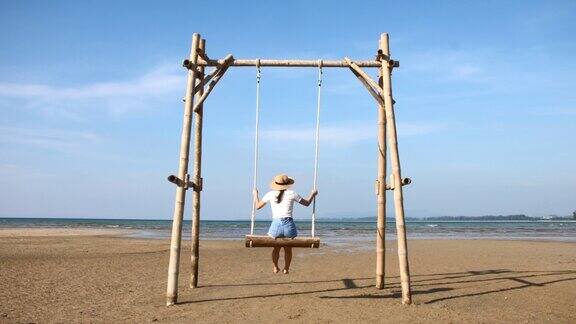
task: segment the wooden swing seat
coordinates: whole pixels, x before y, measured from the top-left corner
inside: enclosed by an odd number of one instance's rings
[[[319,248],[320,244],[320,238],[316,237],[307,237],[285,238],[273,238],[269,236],[253,235],[246,235],[245,242],[245,247],[290,247],[313,248]]]

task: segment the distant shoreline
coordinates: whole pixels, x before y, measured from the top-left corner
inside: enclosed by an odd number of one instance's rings
[[[431,221],[444,222],[476,222],[480,221],[493,222],[534,222],[549,221],[572,222],[576,222],[574,218],[569,216],[547,217],[532,217],[528,216],[522,217],[510,217],[515,215],[509,216],[449,216],[427,217],[420,218],[412,217],[406,217],[405,222],[427,222]],[[154,222],[163,222],[172,221],[172,219],[155,219],[133,218],[101,218],[75,217],[71,218],[63,217],[0,217],[0,227],[2,227],[2,220],[12,221],[17,220],[38,220],[42,221],[49,220],[76,221],[131,221]],[[377,222],[376,217],[360,217],[358,218],[318,218],[316,222]],[[202,222],[248,222],[251,220],[245,219],[203,219]],[[395,222],[395,217],[387,217],[386,222],[391,223]],[[256,222],[269,222],[269,218],[256,220]],[[301,217],[294,217],[300,220],[306,219]]]
[[[576,241],[576,221],[570,220],[459,220],[432,220],[410,219],[406,221],[409,239],[494,239]],[[107,231],[124,231],[126,237],[164,239],[169,238],[172,230],[172,220],[87,219],[21,218],[0,218],[0,230],[11,230],[13,234],[33,231],[50,233],[54,231],[99,231],[103,233]],[[363,244],[374,240],[376,223],[372,220],[345,219],[341,220],[322,220],[317,222],[316,232],[325,242],[337,245]],[[201,238],[211,240],[229,240],[242,239],[250,230],[250,222],[246,220],[202,220],[201,225]],[[297,217],[296,222],[300,236],[310,235],[310,219]],[[255,234],[265,235],[270,223],[269,218],[255,222]],[[387,219],[385,230],[387,239],[394,237],[396,232],[394,219]],[[190,219],[183,222],[183,237],[189,237],[192,225]]]
[[[168,237],[153,235],[149,232],[141,230],[131,230],[119,228],[110,229],[100,228],[76,228],[54,227],[48,228],[28,227],[19,227],[17,228],[0,228],[0,238],[22,238],[45,237],[98,237],[121,238],[141,240],[168,240]],[[423,241],[483,241],[506,242],[510,241],[517,242],[551,242],[571,244],[576,244],[576,240],[571,240],[559,237],[524,237],[520,236],[500,237],[496,236],[478,237],[464,237],[460,236],[448,237],[409,237],[410,240]],[[329,240],[325,240],[323,245],[332,248],[341,249],[351,252],[357,252],[372,248],[373,240],[345,241],[336,242]],[[202,237],[202,241],[220,242],[224,243],[234,241],[243,242],[244,237],[242,236],[232,238],[210,237]],[[396,236],[387,236],[385,241],[396,241]],[[190,235],[183,235],[182,241],[190,241]]]

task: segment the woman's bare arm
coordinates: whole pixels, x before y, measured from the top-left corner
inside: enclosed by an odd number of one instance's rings
[[[259,210],[265,206],[266,204],[266,202],[260,200],[258,196],[258,190],[255,189],[253,192],[253,202],[257,210]]]
[[[302,198],[301,201],[299,203],[304,206],[308,207],[312,202],[315,197],[318,193],[318,191],[317,190],[313,190],[310,195],[308,199]]]

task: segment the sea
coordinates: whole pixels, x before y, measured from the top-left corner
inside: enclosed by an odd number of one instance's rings
[[[489,239],[512,240],[538,240],[576,242],[576,221],[570,220],[512,221],[429,221],[406,221],[407,235],[409,239]],[[170,237],[172,224],[171,220],[104,219],[39,218],[0,218],[0,228],[61,228],[84,229],[118,229],[127,230],[128,236],[139,238],[166,239]],[[345,220],[341,221],[316,221],[316,236],[322,237],[323,243],[331,245],[345,245],[355,243],[367,243],[374,242],[375,236],[376,222]],[[216,240],[242,240],[250,230],[250,221],[210,220],[201,221],[200,227],[201,239]],[[310,222],[296,220],[300,236],[310,236]],[[256,221],[254,234],[265,235],[270,221]],[[386,226],[386,239],[395,239],[396,228],[394,221],[387,221]],[[191,221],[183,221],[183,239],[190,239],[191,233]]]

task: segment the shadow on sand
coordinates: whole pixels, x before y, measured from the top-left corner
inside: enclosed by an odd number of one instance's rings
[[[425,305],[447,300],[491,294],[533,287],[543,287],[555,283],[576,280],[576,270],[552,271],[515,271],[504,269],[493,269],[489,270],[475,270],[459,272],[412,275],[412,295],[429,295],[430,299],[421,302]],[[282,285],[335,283],[341,282],[341,286],[328,289],[313,289],[304,291],[288,292],[273,294],[260,294],[245,296],[237,296],[187,301],[180,302],[179,304],[189,304],[216,301],[237,300],[278,297],[321,294],[316,298],[327,299],[369,299],[400,298],[401,294],[397,277],[387,277],[386,289],[368,293],[365,290],[374,286],[370,282],[374,278],[349,278],[313,281],[294,281],[278,283],[248,283],[213,285],[207,285],[203,287],[273,286]],[[505,281],[518,285],[512,287],[489,289],[487,284]],[[348,291],[354,294],[342,296],[329,296],[324,293],[340,292]],[[470,288],[470,284],[474,283],[482,284]],[[460,293],[455,293],[460,290],[467,290]],[[452,291],[449,295],[442,293]]]

